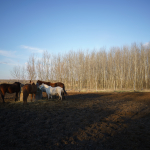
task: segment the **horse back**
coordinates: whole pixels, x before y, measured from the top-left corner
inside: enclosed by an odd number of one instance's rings
[[[48,82],[39,80],[36,82],[40,85],[43,83],[50,86],[50,82]]]
[[[60,88],[64,88],[64,84],[60,82],[57,82],[57,86],[62,87]]]
[[[7,93],[11,93],[18,92],[20,91],[20,87],[19,87],[15,84],[7,84],[5,83],[0,85],[0,89],[3,94],[7,92]]]
[[[59,86],[57,86],[56,89],[57,92],[62,92],[63,88]]]
[[[37,89],[37,86],[36,85],[26,84],[23,86],[23,92],[26,91],[30,94],[36,93]]]
[[[56,83],[50,83],[50,85],[48,86],[55,87],[58,85]]]
[[[50,83],[50,86],[55,87],[60,86],[58,87],[64,88],[64,84],[60,82],[56,82],[58,83]]]
[[[10,86],[8,86],[7,92],[10,93],[19,92],[20,88],[19,90],[18,87],[16,85],[10,84]]]
[[[0,90],[2,93],[2,94],[6,93],[9,86],[9,84],[6,84],[4,83],[0,85]]]
[[[31,84],[25,84],[23,87],[23,92],[27,91],[29,93],[32,89]]]

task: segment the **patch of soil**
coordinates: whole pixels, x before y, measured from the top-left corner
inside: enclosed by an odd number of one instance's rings
[[[3,150],[9,149],[16,150],[36,149],[40,150],[47,149],[87,149],[91,150],[96,149],[108,150],[117,149],[150,149],[150,108],[150,93],[90,93],[68,92],[68,96],[63,100],[57,100],[57,98],[47,100],[45,92],[43,95],[43,99],[34,102],[30,102],[26,105],[19,101],[15,102],[15,94],[6,94],[5,99],[5,104],[2,103],[2,99],[0,97],[0,148]]]

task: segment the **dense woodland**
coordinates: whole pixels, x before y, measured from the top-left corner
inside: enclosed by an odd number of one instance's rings
[[[42,59],[36,58],[34,54],[30,57],[26,66],[15,66],[11,72],[12,76],[17,79],[22,79],[41,80],[53,82],[64,82],[66,89],[79,90],[84,90],[82,89],[91,90],[105,90],[112,89],[116,90],[119,89],[123,90],[128,89],[134,90],[149,89],[150,87],[150,46],[145,46],[142,44],[137,44],[135,43],[130,46],[116,47],[111,48],[108,52],[105,48],[98,50],[88,51],[77,50],[79,51],[70,51],[69,53],[60,55],[51,55],[49,52],[45,51],[42,56]]]

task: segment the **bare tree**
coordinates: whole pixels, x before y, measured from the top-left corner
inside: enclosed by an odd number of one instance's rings
[[[21,71],[21,78],[25,83],[26,77],[27,79],[27,75],[26,72],[27,74],[26,67],[25,66],[22,66]]]
[[[18,64],[18,66],[14,66],[12,70],[10,71],[12,76],[16,79],[19,80],[20,80],[21,76],[21,68]]]
[[[27,70],[28,78],[31,80],[35,80],[36,78],[36,69],[35,71],[36,60],[34,55],[32,55],[31,57],[30,55],[27,65]]]
[[[36,66],[37,72],[37,76],[39,80],[43,80],[44,79],[43,76],[43,71],[42,64],[41,60],[38,60]]]
[[[86,53],[81,50],[77,51],[78,52],[71,51],[67,54],[63,55],[50,55],[47,51],[43,52],[42,58],[37,61],[33,55],[29,58],[26,69],[19,66],[15,66],[11,72],[12,76],[17,79],[22,79],[28,78],[32,80],[37,78],[42,80],[53,81],[57,81],[65,83],[66,87],[72,89],[77,89],[81,91],[83,88],[90,89],[115,89],[113,90],[120,89],[132,89],[136,90],[139,89],[150,88],[150,57],[150,46],[146,47],[142,45],[142,43],[139,47],[136,43],[131,45],[131,47],[127,46],[123,46],[122,48],[116,47],[112,47],[107,53],[104,48],[97,51],[94,50],[90,52],[88,50]]]

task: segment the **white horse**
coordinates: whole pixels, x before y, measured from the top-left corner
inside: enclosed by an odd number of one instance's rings
[[[50,95],[52,99],[52,96],[58,94],[59,95],[59,99],[60,97],[62,101],[62,93],[64,92],[63,88],[59,87],[60,86],[54,87],[52,87],[47,85],[43,83],[43,84],[38,87],[41,89],[43,89],[41,88],[45,89],[48,96],[48,100]]]

